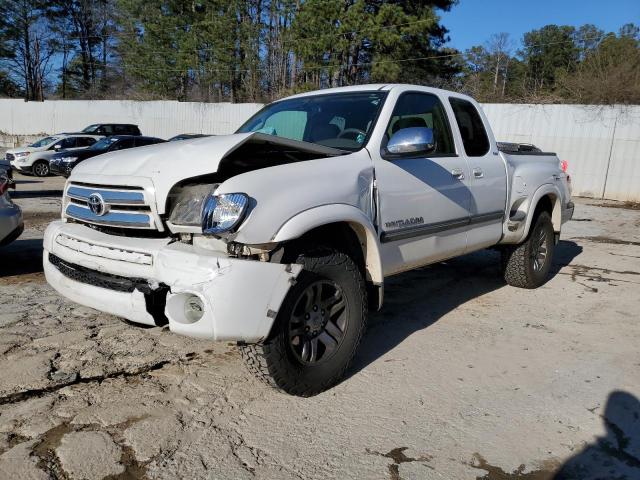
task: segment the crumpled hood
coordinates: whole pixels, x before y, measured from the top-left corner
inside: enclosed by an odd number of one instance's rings
[[[77,175],[89,174],[114,175],[145,177],[154,179],[162,174],[162,181],[168,181],[171,176],[177,181],[185,178],[215,172],[219,162],[223,157],[227,153],[247,139],[251,134],[236,134],[222,136],[206,137],[188,140],[169,142],[106,153],[87,160],[81,163],[73,170],[72,179]]]
[[[170,142],[107,153],[86,160],[78,164],[72,171],[69,181],[108,185],[147,186],[151,182],[155,191],[156,203],[159,213],[163,213],[167,196],[173,186],[183,180],[217,172],[221,161],[229,154],[249,140],[282,145],[302,151],[320,153],[328,155],[345,153],[332,148],[253,132],[200,138]]]

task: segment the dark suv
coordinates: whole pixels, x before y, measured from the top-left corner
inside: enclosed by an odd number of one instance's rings
[[[110,152],[160,143],[166,142],[165,140],[153,137],[122,135],[116,136],[109,136],[98,141],[88,148],[82,150],[68,151],[62,151],[53,155],[50,161],[51,174],[67,177],[70,175],[72,169],[79,163],[89,158]]]
[[[103,135],[107,136],[116,135],[127,135],[140,136],[141,133],[137,125],[129,124],[121,124],[102,123],[90,125],[81,131],[84,133],[89,133],[97,135]]]

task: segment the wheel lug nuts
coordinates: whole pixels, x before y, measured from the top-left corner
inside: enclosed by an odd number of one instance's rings
[[[325,310],[322,310],[321,313],[323,315],[325,315]]]
[[[317,311],[318,309],[317,305],[314,305],[313,308],[314,311]]]

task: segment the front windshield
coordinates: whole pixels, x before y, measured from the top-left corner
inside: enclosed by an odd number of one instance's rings
[[[236,133],[257,132],[347,150],[355,151],[361,149],[368,138],[387,93],[378,91],[319,95],[291,99],[270,104],[256,114],[240,127]]]
[[[108,149],[111,144],[115,143],[118,139],[119,138],[113,137],[107,137],[100,140],[93,144],[90,148],[92,150],[104,150]]]
[[[51,137],[46,137],[28,146],[38,148],[46,146],[56,141],[61,137],[57,137],[53,136]]]
[[[98,127],[100,125],[95,124],[93,125],[91,125],[82,130],[83,133],[91,133],[95,131]]]

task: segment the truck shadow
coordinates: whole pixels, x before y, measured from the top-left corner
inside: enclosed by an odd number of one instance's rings
[[[47,190],[17,190],[10,193],[11,198],[16,199],[38,198],[45,197],[56,197],[61,198],[63,193],[63,189],[49,189]]]
[[[615,391],[609,394],[603,414],[600,415],[604,424],[606,435],[597,438],[593,443],[585,445],[581,451],[566,461],[557,471],[553,480],[591,480],[608,478],[613,479],[627,479],[640,478],[640,401],[632,394],[622,391]]]
[[[8,245],[0,248],[0,278],[19,275],[23,275],[42,272],[43,270],[42,260],[43,246],[42,239],[18,239]]]
[[[347,377],[352,376],[393,349],[415,332],[428,327],[450,312],[469,301],[506,286],[500,272],[500,254],[492,250],[484,250],[392,277],[385,284],[385,303],[382,311],[370,313],[368,329],[352,365],[347,373]],[[550,279],[582,253],[582,247],[571,241],[561,241],[556,248]]]

